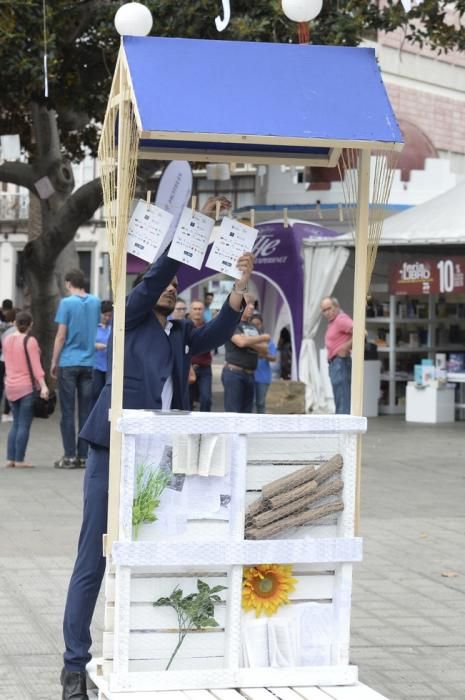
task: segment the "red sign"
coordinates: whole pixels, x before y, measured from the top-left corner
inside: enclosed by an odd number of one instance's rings
[[[408,295],[418,295],[439,294],[465,291],[465,257],[438,257],[432,258],[411,258],[402,260],[397,263],[392,263],[390,267],[389,280],[389,292],[393,294]]]

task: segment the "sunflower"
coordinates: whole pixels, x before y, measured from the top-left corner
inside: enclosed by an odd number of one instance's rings
[[[280,606],[289,603],[289,593],[295,590],[296,579],[292,577],[292,565],[262,564],[251,567],[244,567],[242,598],[242,607],[246,611],[255,609],[256,618],[263,613],[269,616],[273,615]]]

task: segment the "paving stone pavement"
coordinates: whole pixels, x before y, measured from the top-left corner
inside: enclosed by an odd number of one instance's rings
[[[464,423],[430,426],[406,424],[401,417],[371,418],[363,449],[361,534],[364,538],[364,562],[355,566],[352,623],[351,660],[359,666],[360,680],[392,700],[465,700],[465,573],[464,550],[465,454]],[[61,456],[58,417],[34,421],[28,455],[37,467],[31,470],[2,469],[8,424],[0,424],[0,662],[0,700],[58,700],[62,693],[58,683],[62,650],[61,620],[69,576],[74,558],[81,513],[82,470],[64,471],[53,469],[53,461]],[[103,608],[100,601],[93,630],[95,656],[100,652]]]

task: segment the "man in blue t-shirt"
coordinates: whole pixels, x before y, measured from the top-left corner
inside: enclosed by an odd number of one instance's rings
[[[50,373],[53,378],[57,377],[61,412],[60,426],[64,451],[64,455],[53,465],[57,468],[67,468],[85,467],[88,448],[87,443],[79,437],[76,442],[75,411],[76,396],[78,404],[78,434],[83,426],[91,410],[92,398],[92,378],[95,355],[95,346],[97,329],[100,318],[101,303],[99,298],[86,292],[84,275],[80,269],[73,269],[65,274],[65,286],[69,295],[61,300],[55,318],[58,328],[54,344]]]

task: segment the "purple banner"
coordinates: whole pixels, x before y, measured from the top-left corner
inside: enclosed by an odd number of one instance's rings
[[[330,238],[337,237],[337,233],[315,224],[303,222],[295,223],[285,228],[282,222],[257,224],[259,233],[254,246],[255,262],[252,279],[259,293],[260,308],[266,318],[272,317],[276,321],[283,302],[288,305],[291,322],[291,336],[295,362],[299,356],[303,327],[303,300],[304,278],[302,250],[302,240],[312,238]],[[180,292],[218,274],[204,266],[200,271],[183,265],[178,274],[179,288]],[[274,328],[268,324],[267,331],[273,334]],[[276,293],[270,294],[270,286],[278,292],[278,299]],[[270,304],[274,305],[272,309],[268,308]]]

